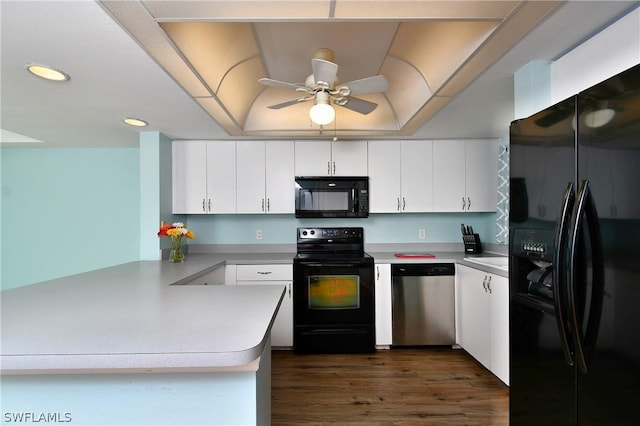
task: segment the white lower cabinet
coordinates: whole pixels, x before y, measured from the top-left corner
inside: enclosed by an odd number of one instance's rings
[[[391,277],[391,264],[375,264],[375,320],[376,346],[390,346],[392,343],[392,300]]]
[[[286,286],[286,291],[274,323],[272,327],[271,338],[271,343],[272,347],[283,348],[291,348],[293,344],[293,268],[292,264],[275,264],[271,265],[236,265],[236,285],[281,285]]]
[[[457,286],[458,296],[457,300],[458,338],[458,343],[470,354],[505,383],[509,385],[509,298],[508,279],[497,275],[461,265],[457,265]]]

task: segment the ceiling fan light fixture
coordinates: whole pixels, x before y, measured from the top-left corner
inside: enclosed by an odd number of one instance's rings
[[[316,95],[316,100],[315,105],[311,108],[309,112],[310,118],[313,122],[319,125],[325,125],[331,123],[335,118],[335,111],[333,107],[329,104],[329,97],[328,93],[320,91]]]

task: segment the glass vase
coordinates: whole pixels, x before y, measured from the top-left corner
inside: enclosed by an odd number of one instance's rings
[[[169,262],[172,263],[180,263],[184,262],[185,258],[185,256],[183,252],[181,247],[177,247],[179,248],[172,248],[169,255]]]
[[[169,257],[169,263],[181,263],[185,261],[185,256],[182,250],[181,242],[182,238],[181,236],[169,236],[172,248]]]

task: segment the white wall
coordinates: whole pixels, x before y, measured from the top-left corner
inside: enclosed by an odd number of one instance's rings
[[[587,41],[554,62],[551,66],[551,105],[556,103],[615,75],[635,65],[640,63],[640,8],[631,12]]]

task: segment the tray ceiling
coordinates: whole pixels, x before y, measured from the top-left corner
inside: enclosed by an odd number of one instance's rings
[[[102,5],[209,115],[232,136],[313,136],[324,130],[340,135],[360,136],[410,136],[469,85],[557,7],[562,2],[481,1],[439,1],[417,2],[380,1],[366,2],[333,0],[329,1],[192,1],[175,2],[155,1],[102,1]],[[277,111],[266,107],[298,97],[294,90],[262,86],[257,79],[264,77],[301,84],[311,72],[311,56],[317,48],[332,48],[339,68],[338,79],[345,82],[380,74],[387,78],[390,88],[384,93],[358,96],[379,105],[374,111],[366,116],[336,105],[336,120],[324,129],[310,121],[308,112],[313,102],[299,103]]]

